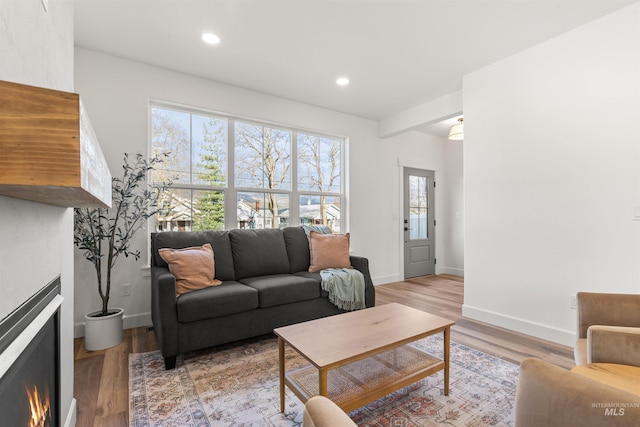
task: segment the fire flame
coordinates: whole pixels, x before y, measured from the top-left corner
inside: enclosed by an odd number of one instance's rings
[[[41,397],[36,385],[33,388],[33,392],[26,388],[31,413],[31,417],[29,427],[45,427],[47,419],[49,418],[50,402],[49,394],[47,389],[43,397]]]

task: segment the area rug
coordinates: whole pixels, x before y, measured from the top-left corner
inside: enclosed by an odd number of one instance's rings
[[[160,351],[131,354],[129,361],[130,389],[129,418],[131,427],[207,426],[236,427],[258,426],[289,427],[302,426],[303,404],[287,388],[285,412],[280,412],[277,339],[272,335],[235,344],[179,356],[176,369],[166,372]],[[443,373],[439,372],[349,414],[358,426],[375,427],[453,426],[512,426],[514,422],[514,405],[518,374],[518,366],[457,343],[451,342],[450,396],[443,395]],[[442,334],[412,343],[417,347],[435,356],[442,357]],[[304,366],[308,363],[288,347],[286,357],[287,370]]]

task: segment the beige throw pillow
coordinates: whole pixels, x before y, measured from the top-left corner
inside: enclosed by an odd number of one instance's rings
[[[350,263],[349,246],[350,237],[349,233],[343,234],[324,234],[313,231],[309,233],[310,255],[310,263],[309,272],[317,272],[324,269],[331,268],[353,268]]]
[[[220,280],[215,279],[215,272],[214,253],[211,245],[207,243],[200,247],[191,247],[180,249],[163,248],[158,250],[160,255],[168,264],[170,272],[176,277],[176,296],[195,290],[218,285],[222,283]]]

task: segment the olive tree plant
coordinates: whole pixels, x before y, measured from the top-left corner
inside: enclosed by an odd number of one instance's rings
[[[158,212],[158,199],[161,193],[171,182],[154,187],[147,183],[147,176],[152,169],[166,158],[168,154],[164,153],[147,159],[139,153],[132,158],[125,152],[122,177],[112,177],[112,208],[75,208],[74,213],[74,244],[81,250],[84,257],[93,264],[96,274],[98,293],[102,302],[102,308],[99,316],[109,315],[109,302],[111,286],[112,269],[120,255],[131,256],[137,261],[141,255],[140,251],[131,248],[131,241],[136,232],[146,224],[147,220]]]

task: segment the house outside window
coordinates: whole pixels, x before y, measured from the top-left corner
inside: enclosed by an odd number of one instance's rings
[[[163,194],[159,203],[160,211],[156,218],[156,231],[219,230],[237,228],[281,228],[291,225],[327,225],[336,233],[341,232],[341,216],[344,203],[344,161],[345,139],[293,128],[158,103],[150,105],[150,142],[152,154],[169,153],[167,160],[151,173],[153,183],[172,181],[172,185]]]

